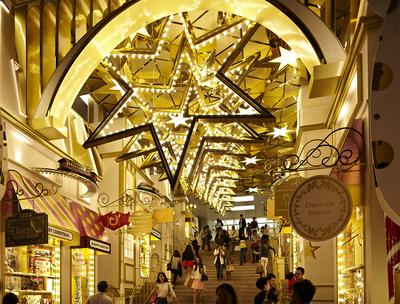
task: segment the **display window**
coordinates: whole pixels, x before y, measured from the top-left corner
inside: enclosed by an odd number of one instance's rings
[[[71,249],[71,285],[72,299],[71,303],[78,304],[82,304],[87,303],[88,298],[95,293],[94,283],[95,277],[94,279],[95,259],[94,260],[95,250],[88,248],[77,248],[75,249]]]
[[[139,250],[140,270],[140,276],[143,278],[149,278],[150,276],[150,259],[151,253],[150,238],[150,234],[147,234],[139,238]]]
[[[19,303],[40,304],[60,303],[60,241],[50,237],[48,244],[23,246],[17,247],[7,247],[5,253],[5,291],[15,293],[19,298]]]

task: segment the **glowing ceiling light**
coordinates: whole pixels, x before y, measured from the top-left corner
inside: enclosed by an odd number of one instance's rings
[[[260,160],[261,159],[257,159],[255,155],[254,157],[249,158],[247,157],[246,156],[244,161],[241,161],[245,163],[245,165],[256,164],[258,160],[259,162]]]
[[[258,193],[259,189],[260,190],[257,186],[255,187],[250,187],[245,191],[248,191],[250,193]]]
[[[186,121],[191,119],[187,117],[183,117],[182,115],[177,115],[179,116],[171,116],[171,120],[166,123],[173,123],[175,128],[179,126],[180,125],[187,125]]]
[[[274,131],[267,134],[272,135],[273,135],[273,138],[279,137],[279,136],[284,138],[285,140],[290,141],[291,139],[289,135],[289,133],[293,132],[292,130],[287,130],[287,125],[281,128],[278,128],[274,127]]]
[[[297,60],[298,56],[297,55],[293,50],[291,51],[286,50],[285,48],[279,47],[281,56],[270,61],[271,62],[276,62],[280,63],[278,70],[278,71],[282,69],[288,65],[295,67],[297,66]]]

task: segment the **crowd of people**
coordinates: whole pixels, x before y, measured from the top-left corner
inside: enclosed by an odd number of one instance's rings
[[[234,225],[228,230],[224,229],[223,222],[218,218],[216,222],[214,239],[216,246],[213,252],[213,261],[216,271],[218,281],[224,281],[224,273],[229,280],[233,267],[231,256],[235,251],[239,251],[240,259],[240,265],[246,264],[246,255],[249,243],[252,251],[252,263],[258,263],[256,270],[260,277],[255,284],[260,291],[254,298],[254,303],[278,303],[280,296],[280,291],[277,286],[276,277],[273,273],[268,273],[268,265],[276,254],[275,248],[271,245],[267,227],[260,227],[255,217],[248,224],[240,214],[238,231]],[[153,302],[158,304],[173,303],[176,299],[176,295],[173,289],[177,282],[178,277],[186,275],[184,286],[193,289],[193,303],[197,304],[200,300],[202,292],[205,288],[205,283],[208,279],[206,268],[200,256],[200,252],[210,252],[213,234],[210,228],[207,224],[199,233],[195,233],[193,239],[186,246],[181,256],[178,250],[174,251],[173,256],[167,266],[172,275],[172,283],[169,282],[164,272],[160,272],[157,278],[156,295]],[[287,274],[288,284],[288,293],[291,299],[291,304],[306,303],[310,302],[315,292],[315,288],[310,281],[304,279],[304,268],[298,267],[295,272]],[[230,284],[224,283],[217,287],[217,303],[237,303],[237,298],[233,288]]]

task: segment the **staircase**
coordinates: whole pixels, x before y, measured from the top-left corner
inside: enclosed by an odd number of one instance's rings
[[[209,280],[205,282],[206,288],[202,293],[200,300],[197,304],[212,304],[216,302],[216,288],[223,283],[229,283],[234,287],[237,295],[239,304],[254,304],[254,298],[259,291],[255,285],[259,275],[255,273],[257,263],[252,264],[252,251],[248,245],[246,258],[246,262],[240,267],[240,255],[238,251],[235,251],[232,257],[235,269],[231,274],[231,278],[227,280],[226,272],[224,271],[224,281],[217,281],[216,276],[216,270],[213,261],[214,261],[213,250],[209,252],[200,252],[200,255],[206,268]],[[185,279],[185,273],[182,278],[179,278],[174,289],[177,295],[178,301],[179,304],[188,304],[193,303],[192,289],[183,286]],[[268,271],[271,271],[269,264]],[[215,244],[210,247],[215,248]]]

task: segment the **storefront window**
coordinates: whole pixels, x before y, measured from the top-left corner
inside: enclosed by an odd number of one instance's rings
[[[82,304],[87,303],[88,297],[94,294],[94,249],[84,248],[82,249],[72,249],[71,252],[72,277],[71,281],[72,303],[77,304]]]
[[[132,259],[133,261],[134,257],[134,238],[132,234],[125,233],[124,236],[124,254],[125,258]]]
[[[149,278],[150,274],[150,257],[151,253],[150,238],[150,234],[147,234],[139,238],[139,250],[140,270],[140,276],[143,278]]]
[[[18,295],[20,303],[34,303],[47,304],[60,303],[60,242],[55,239],[49,238],[49,244],[24,246],[18,247],[10,247],[6,248],[5,263],[5,286],[6,292],[12,292]]]
[[[361,206],[357,206],[350,222],[346,228],[337,238],[338,291],[338,303],[355,303],[359,304],[364,303],[364,240],[363,217],[363,210]]]

